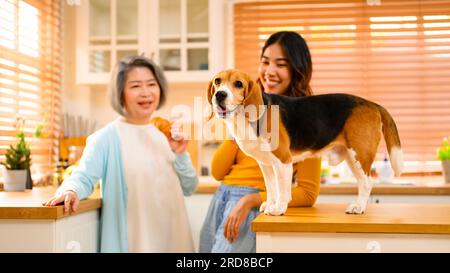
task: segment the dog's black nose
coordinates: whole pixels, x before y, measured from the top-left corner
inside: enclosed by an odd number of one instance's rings
[[[215,95],[216,99],[217,102],[221,102],[227,97],[227,93],[224,91],[217,91]]]

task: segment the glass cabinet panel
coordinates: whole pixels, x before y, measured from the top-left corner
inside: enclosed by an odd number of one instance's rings
[[[161,49],[160,52],[160,65],[162,66],[163,70],[170,71],[177,71],[181,70],[181,63],[180,50],[178,49]]]
[[[197,42],[208,42],[208,21],[209,23],[208,16],[209,12],[208,11],[208,0],[187,0],[187,32],[188,38],[202,38]],[[203,37],[200,35],[198,34],[203,34]]]
[[[117,0],[116,4],[117,6],[117,19],[116,23],[117,29],[117,36],[136,36],[137,40],[138,26],[138,5],[137,0]]]
[[[181,4],[180,0],[166,0],[162,1],[159,1],[159,33],[160,43],[179,43],[181,39]]]
[[[209,71],[209,0],[159,0],[159,58],[159,62],[164,70],[169,71],[179,71],[183,72],[190,71]]]
[[[188,70],[208,70],[208,49],[206,48],[198,48],[193,49],[188,49],[187,53],[188,61]]]
[[[156,38],[157,9],[152,7],[156,7],[156,0],[83,0],[81,5],[76,9],[77,29],[77,39],[80,39],[79,48],[77,43],[77,62],[77,83],[90,84],[108,83],[111,71],[116,63],[128,56],[137,56],[146,51],[155,54],[158,50],[155,45],[148,48],[151,35]],[[150,21],[154,27],[147,26]],[[164,48],[178,48],[172,46]],[[169,68],[171,63],[167,61]],[[150,18],[154,18],[152,22]],[[168,1],[161,1],[164,3]]]
[[[109,50],[93,50],[89,52],[89,72],[95,73],[110,72],[111,66],[111,51]]]
[[[111,10],[111,4],[109,0],[90,0],[89,3],[89,18],[90,22],[89,27],[89,32],[91,37],[100,36],[111,36],[111,16],[110,18]]]
[[[89,41],[90,45],[110,45],[111,43],[111,38],[109,37],[104,37],[98,36],[96,37],[90,37]]]
[[[117,45],[121,45],[125,44],[128,45],[132,44],[133,45],[137,45],[138,43],[138,37],[136,36],[130,36],[126,35],[128,36],[120,36],[116,37],[116,43]]]
[[[117,61],[121,60],[126,57],[133,56],[134,56],[138,55],[138,51],[136,50],[118,50],[117,53]]]

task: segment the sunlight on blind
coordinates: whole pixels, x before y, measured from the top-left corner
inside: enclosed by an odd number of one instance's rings
[[[1,6],[0,13],[0,45],[11,49],[14,49],[15,31],[14,33],[16,18],[15,7],[14,3],[7,0],[0,0],[0,8]]]
[[[250,73],[256,79],[260,51],[266,39],[274,32],[284,30],[296,31],[304,37],[310,47],[313,63],[312,87],[315,94],[328,93],[350,93],[372,100],[386,107],[396,120],[402,142],[405,160],[422,163],[409,165],[427,169],[430,162],[436,160],[436,149],[440,144],[444,136],[450,135],[450,1],[438,0],[384,0],[378,5],[369,6],[365,0],[347,0],[325,1],[259,1],[238,3],[234,4],[234,37],[235,67]],[[382,159],[386,147],[382,140],[377,159]]]
[[[18,41],[19,51],[30,56],[34,57],[38,57],[39,36],[39,32],[38,9],[22,1],[19,1],[19,12],[18,16],[19,20],[19,29],[18,33],[19,39]]]
[[[16,141],[16,133],[14,125],[17,116],[21,116],[26,120],[24,129],[27,140],[31,147],[32,159],[32,173],[36,175],[52,173],[55,161],[56,162],[59,125],[61,69],[60,36],[61,32],[60,19],[60,1],[52,0],[37,1],[33,0],[0,0],[0,161],[4,160],[4,155],[8,146]],[[44,131],[49,137],[37,139],[32,137],[35,126],[45,120],[47,124]]]

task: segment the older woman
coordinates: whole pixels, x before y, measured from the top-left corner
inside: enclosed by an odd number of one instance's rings
[[[152,113],[165,103],[167,88],[166,81],[161,69],[150,60],[144,57],[129,57],[119,62],[112,75],[111,90],[111,102],[113,109],[122,116],[104,127],[89,137],[79,166],[72,176],[61,185],[53,197],[43,205],[51,206],[64,202],[65,212],[71,208],[75,213],[80,200],[89,196],[93,191],[95,183],[100,179],[102,198],[100,252],[194,252],[193,244],[184,202],[183,195],[191,195],[198,183],[198,178],[186,151],[187,141],[169,139],[155,127],[149,123]]]

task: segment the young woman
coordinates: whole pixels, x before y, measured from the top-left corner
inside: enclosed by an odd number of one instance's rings
[[[154,126],[150,124],[151,114],[165,103],[167,88],[165,77],[159,67],[146,57],[129,57],[119,62],[113,72],[110,91],[112,108],[122,116],[90,136],[78,167],[72,176],[62,184],[53,198],[47,201],[44,205],[51,206],[64,202],[65,212],[71,208],[75,213],[80,200],[90,196],[96,183],[100,178],[102,197],[100,247],[100,252],[190,252],[194,251],[183,195],[191,195],[199,181],[186,150],[187,141],[169,139]]]
[[[243,153],[235,142],[231,140],[226,140],[219,147],[212,159],[212,174],[215,179],[222,182],[211,203],[200,236],[200,252],[256,252],[256,236],[251,230],[251,223],[259,213],[259,207],[266,198],[265,187],[263,176],[256,161]],[[309,49],[304,39],[298,34],[294,32],[279,32],[270,36],[263,47],[258,71],[259,75],[258,81],[264,92],[289,96],[308,96],[313,94],[310,85],[312,73],[312,63]],[[293,180],[295,184],[292,190],[292,200],[288,206],[311,206],[315,203],[320,187],[321,159],[308,159],[295,165]]]

